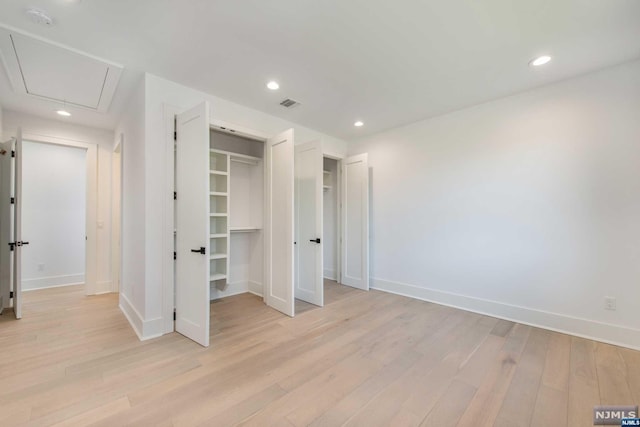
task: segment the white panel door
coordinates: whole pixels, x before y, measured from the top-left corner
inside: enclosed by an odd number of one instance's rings
[[[368,195],[369,187],[368,160],[367,153],[347,158],[342,161],[342,251],[341,282],[346,285],[365,290],[369,290],[369,206]]]
[[[13,213],[14,205],[11,204],[11,197],[13,196],[14,170],[14,162],[11,153],[14,148],[14,140],[0,144],[0,149],[2,153],[0,156],[0,228],[0,298],[2,306],[0,310],[10,307],[11,303],[10,293],[13,289],[12,274],[12,253],[10,249],[10,243],[14,242],[13,237]]]
[[[23,246],[29,243],[22,241],[21,217],[22,209],[22,142],[21,130],[18,128],[15,144],[15,151],[14,168],[15,172],[14,199],[14,240],[15,244],[13,260],[13,290],[14,294],[13,303],[15,316],[18,320],[22,317],[21,272],[21,258]]]
[[[209,270],[210,266],[207,251],[210,225],[209,220],[209,108],[208,103],[204,103],[176,116],[176,130],[177,134],[176,151],[176,317],[176,331],[204,346],[209,346],[210,298]]]
[[[295,265],[294,269],[295,285],[295,298],[323,307],[323,255],[321,239],[323,235],[323,160],[322,147],[320,141],[295,146]]]
[[[293,128],[267,141],[266,164],[266,189],[267,193],[266,202],[266,267],[264,295],[266,304],[290,316],[294,317],[294,284],[293,275],[294,219],[294,137]]]

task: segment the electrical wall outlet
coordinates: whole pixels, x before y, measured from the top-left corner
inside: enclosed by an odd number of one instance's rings
[[[616,298],[614,297],[605,297],[605,304],[604,308],[607,310],[615,311],[616,309]]]

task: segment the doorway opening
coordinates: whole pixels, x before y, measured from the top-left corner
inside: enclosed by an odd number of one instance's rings
[[[38,290],[77,284],[81,292],[87,295],[102,293],[97,287],[96,281],[97,261],[97,229],[102,225],[97,220],[97,144],[88,143],[34,134],[24,134],[19,127],[14,138],[1,144],[0,157],[0,216],[0,236],[6,244],[0,245],[0,298],[3,309],[11,308],[17,320],[22,318],[22,290]]]
[[[342,158],[324,154],[322,160],[322,261],[323,293],[324,305],[328,305],[358,293],[359,291],[350,286],[346,286],[341,283],[341,224],[342,218],[340,209],[341,205],[341,174]],[[297,298],[296,303],[296,315],[319,307]]]
[[[22,290],[27,291],[73,285],[84,285],[86,274],[86,222],[87,187],[86,164],[87,150],[83,148],[49,144],[25,140],[23,144],[22,175],[22,232],[29,244],[22,253]]]

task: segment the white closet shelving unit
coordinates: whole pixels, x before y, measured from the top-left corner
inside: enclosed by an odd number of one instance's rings
[[[264,170],[262,157],[244,154],[248,152],[262,155],[265,143],[227,134],[212,128],[210,139],[210,224],[209,248],[211,277],[210,281],[222,294],[212,293],[213,298],[233,293],[250,291],[257,294],[262,294],[263,271],[263,204]]]
[[[208,251],[210,267],[210,281],[219,289],[224,289],[227,285],[229,265],[229,229],[228,225],[229,213],[229,197],[230,181],[229,177],[230,163],[230,154],[210,148],[210,162],[209,178],[210,182],[209,207],[210,226],[209,245]]]
[[[331,177],[331,171],[325,170],[323,172],[323,191],[327,191],[331,189],[332,188]]]

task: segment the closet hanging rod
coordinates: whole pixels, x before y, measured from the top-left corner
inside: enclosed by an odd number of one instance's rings
[[[237,158],[231,157],[231,159],[229,159],[233,162],[251,165],[257,165],[258,163],[258,161],[254,161],[246,159]]]

